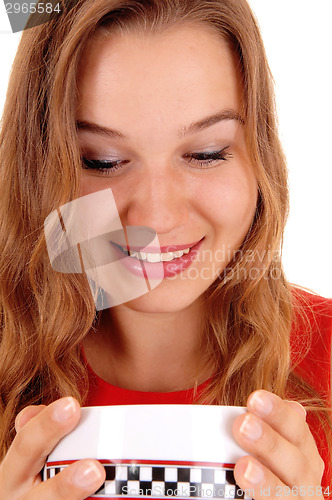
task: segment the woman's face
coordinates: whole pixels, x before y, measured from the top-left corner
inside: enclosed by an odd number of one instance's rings
[[[149,259],[163,260],[165,277],[157,288],[127,304],[132,309],[154,312],[181,310],[197,301],[223,270],[245,238],[254,216],[257,199],[257,182],[247,154],[241,110],[240,77],[236,69],[236,61],[226,43],[207,27],[193,24],[181,26],[159,35],[145,35],[140,33],[118,34],[97,41],[87,50],[79,71],[79,104],[76,118],[81,124],[78,131],[83,157],[108,163],[103,170],[95,169],[101,165],[91,162],[83,171],[81,181],[81,196],[111,187],[123,226],[148,226],[158,234],[161,252]],[[134,265],[140,266],[139,255],[133,255]],[[156,264],[143,261],[149,267]],[[177,254],[170,252],[175,246]]]

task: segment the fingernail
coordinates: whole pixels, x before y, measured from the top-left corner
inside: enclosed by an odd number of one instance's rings
[[[247,438],[254,441],[258,440],[262,435],[262,427],[252,415],[247,415],[243,421],[240,428],[240,433],[241,433]]]
[[[244,474],[244,478],[254,484],[256,484],[261,483],[264,479],[264,473],[261,467],[259,466],[255,463],[250,460],[247,466],[246,470]]]
[[[68,420],[74,413],[76,410],[76,405],[75,400],[71,397],[65,397],[67,398],[63,398],[55,403],[53,411],[53,419],[58,422],[64,422]]]
[[[255,412],[256,413],[261,416],[265,416],[272,412],[273,407],[273,404],[271,400],[268,396],[267,394],[260,392],[255,392],[250,399],[250,405]]]
[[[89,463],[81,464],[74,474],[74,481],[78,487],[88,487],[93,484],[98,480],[101,479],[101,473],[98,468],[97,465],[92,462]]]

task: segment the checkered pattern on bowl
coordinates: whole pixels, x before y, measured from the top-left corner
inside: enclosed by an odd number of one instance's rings
[[[106,480],[99,490],[91,498],[113,499],[120,498],[165,498],[174,497],[178,498],[215,499],[251,499],[247,492],[242,491],[235,483],[232,464],[216,464],[167,462],[122,460],[117,462],[104,460],[100,460],[106,470]],[[45,473],[45,479],[51,478],[72,462],[66,462],[50,463],[46,464]]]

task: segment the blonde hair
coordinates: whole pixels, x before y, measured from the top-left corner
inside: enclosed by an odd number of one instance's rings
[[[80,0],[71,6],[67,1],[67,11],[47,23],[24,32],[13,67],[3,117],[0,144],[0,277],[1,283],[0,408],[1,420],[0,431],[1,457],[5,454],[14,436],[13,422],[16,414],[26,405],[50,402],[60,396],[73,395],[83,404],[87,394],[87,372],[80,353],[80,343],[94,323],[95,308],[86,277],[82,275],[55,273],[48,260],[43,229],[44,220],[54,209],[78,197],[81,163],[75,120],[77,93],[77,72],[82,53],[94,36],[108,35],[113,30],[130,30],[136,28],[154,33],[185,22],[196,22],[208,25],[225,40],[238,58],[243,90],[243,112],[248,150],[258,180],[259,196],[254,221],[245,241],[222,275],[205,293],[206,314],[202,345],[215,365],[217,371],[201,400],[212,404],[245,405],[248,396],[254,389],[263,388],[284,397],[292,393],[305,400],[319,402],[322,423],[328,420],[327,410],[322,410],[323,402],[290,368],[290,333],[293,314],[291,288],[284,276],[281,263],[282,237],[288,213],[288,194],[286,162],[278,137],[272,79],[256,20],[245,0]]]

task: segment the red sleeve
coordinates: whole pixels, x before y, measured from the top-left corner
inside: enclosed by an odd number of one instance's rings
[[[293,293],[294,299],[294,321],[291,336],[291,359],[294,371],[313,387],[326,402],[330,408],[332,404],[331,392],[332,388],[331,382],[332,372],[331,368],[332,358],[332,299],[326,299],[295,288]],[[325,463],[325,470],[322,483],[324,487],[332,486],[332,467],[325,437],[312,412],[308,412],[307,421],[314,436],[320,453]],[[330,494],[332,499],[332,490]]]

